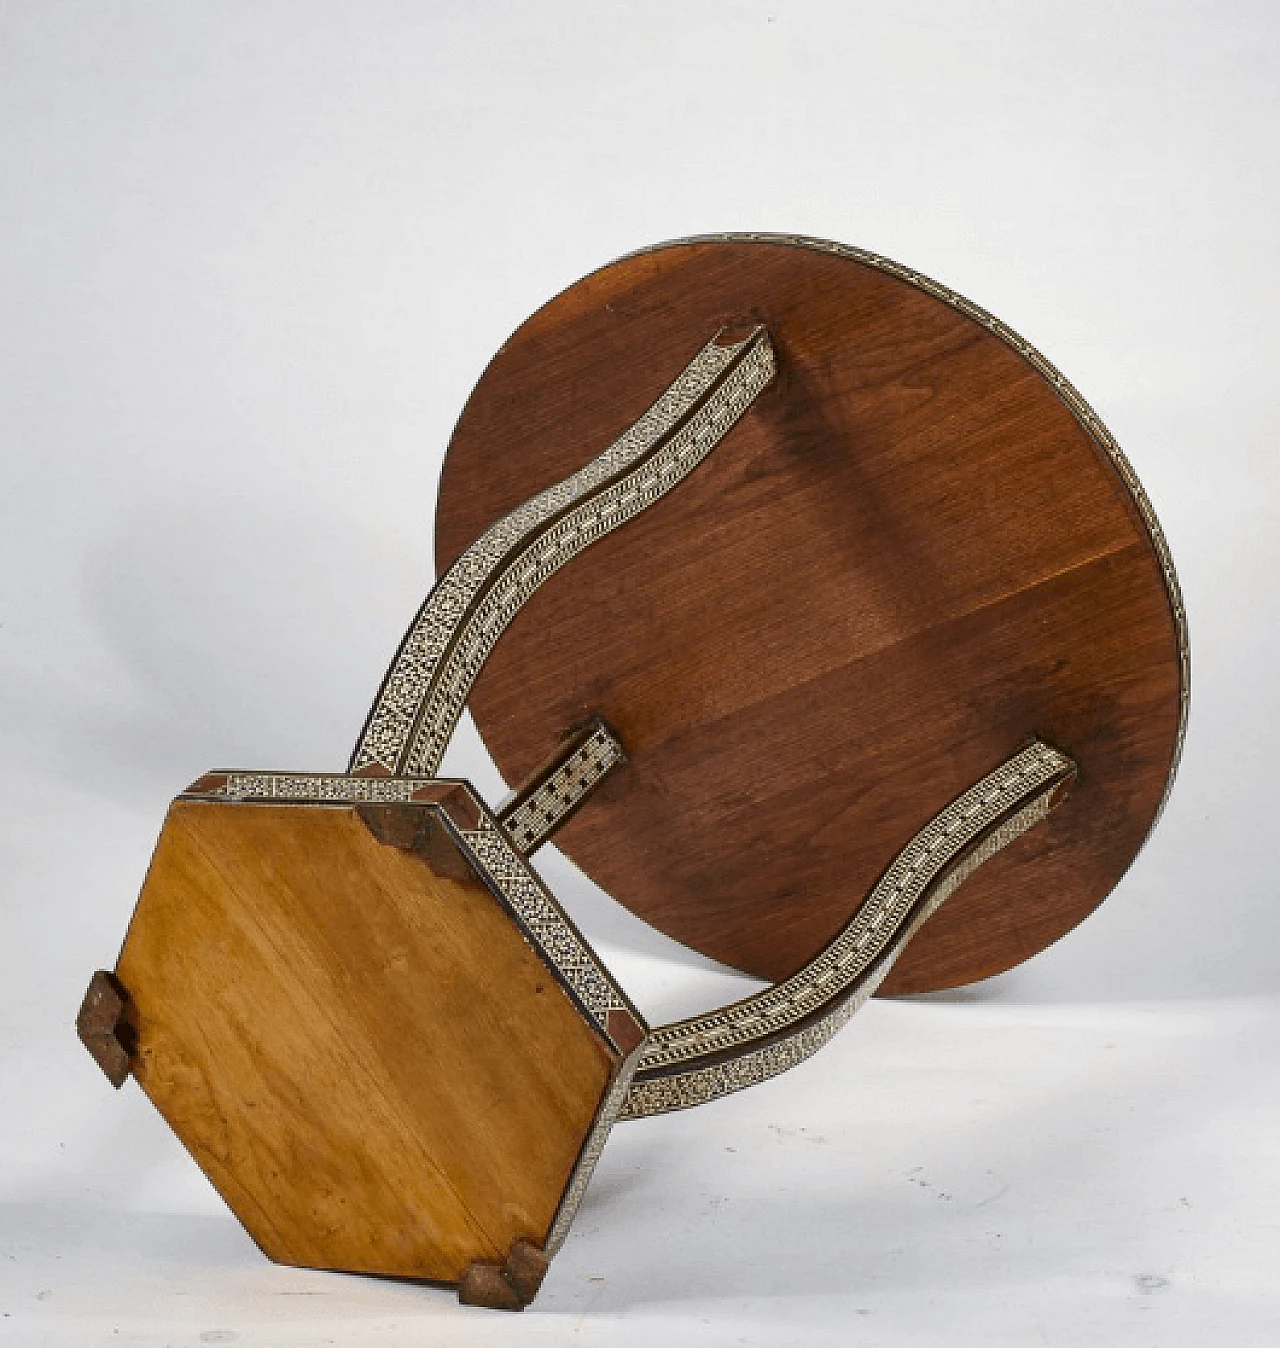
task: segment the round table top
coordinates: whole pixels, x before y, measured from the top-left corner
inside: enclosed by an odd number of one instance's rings
[[[504,778],[515,783],[545,759],[564,730],[598,713],[618,731],[630,758],[556,836],[556,844],[611,895],[663,932],[724,963],[775,980],[796,971],[844,924],[900,847],[941,808],[1036,734],[1078,761],[1079,781],[1067,802],[963,885],[913,939],[881,990],[895,994],[958,986],[1002,971],[1038,952],[1076,925],[1111,892],[1151,830],[1171,784],[1184,734],[1188,692],[1188,639],[1173,565],[1148,500],[1116,444],[1073,387],[1015,333],[948,289],[886,259],[835,244],[769,236],[731,236],[674,242],[625,258],[579,281],[521,325],[486,369],[455,428],[443,470],[435,530],[441,570],[496,518],[588,461],[636,418],[723,322],[767,324],[780,364],[774,383],[690,479],[639,517],[596,543],[534,594],[495,649],[471,696],[472,715]]]

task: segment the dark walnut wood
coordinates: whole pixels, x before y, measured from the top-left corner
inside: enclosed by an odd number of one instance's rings
[[[459,1282],[459,1300],[462,1304],[483,1306],[492,1309],[516,1311],[525,1309],[535,1298],[547,1271],[548,1260],[542,1251],[527,1241],[516,1241],[504,1263],[478,1261],[472,1264]]]
[[[78,1034],[82,1042],[114,1087],[119,1089],[128,1078],[134,1046],[125,1016],[128,995],[112,973],[99,970],[92,975],[76,1022]]]
[[[537,1286],[532,1274],[575,1163],[622,1059],[542,962],[510,915],[468,864],[432,806],[253,804],[177,801],[169,812],[111,986],[124,989],[131,1072],[263,1251],[282,1263],[456,1282],[478,1263],[503,1265],[512,1297],[530,1299]]]
[[[914,939],[882,990],[895,994],[966,984],[1013,966],[1072,929],[1114,888],[1153,824],[1176,754],[1181,690],[1176,620],[1152,539],[1114,464],[1043,375],[987,328],[912,283],[850,258],[777,242],[713,241],[672,245],[613,264],[560,295],[515,332],[484,374],[457,424],[441,476],[436,559],[441,570],[493,520],[590,459],[637,416],[719,324],[742,319],[766,323],[779,357],[779,377],[729,437],[678,491],[588,550],[531,598],[489,660],[470,702],[479,730],[508,782],[523,780],[569,728],[598,713],[617,730],[630,760],[557,835],[556,843],[613,896],[664,932],[726,963],[774,980],[794,972],[835,933],[913,831],[1035,733],[1079,762],[1078,788],[1052,818],[984,867]]]

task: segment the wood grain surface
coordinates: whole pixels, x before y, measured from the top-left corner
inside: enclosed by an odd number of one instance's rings
[[[457,1282],[474,1260],[503,1261],[517,1240],[542,1244],[617,1060],[544,966],[509,916],[478,879],[436,874],[418,855],[378,841],[354,808],[178,802],[171,808],[116,971],[130,998],[136,1078],[266,1255],[290,1264]]]
[[[568,728],[598,713],[618,731],[630,760],[557,835],[556,843],[613,896],[666,933],[726,963],[774,980],[795,971],[841,927],[897,850],[935,811],[1036,734],[1080,763],[1078,788],[1050,820],[985,867],[914,939],[882,991],[896,993],[956,986],[1008,969],[1071,930],[1113,889],[1152,827],[1177,755],[1182,683],[1175,611],[1149,531],[1112,461],[1042,374],[988,328],[907,280],[860,261],[791,244],[742,240],[681,242],[626,259],[580,281],[523,324],[486,370],[459,420],[443,470],[435,529],[440,570],[497,517],[588,460],[635,418],[718,326],[740,320],[766,323],[779,358],[779,378],[706,463],[670,497],[587,551],[534,595],[490,658],[469,705],[506,781],[525,778]]]

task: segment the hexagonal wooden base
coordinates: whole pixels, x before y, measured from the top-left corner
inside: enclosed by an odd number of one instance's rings
[[[455,1282],[476,1262],[502,1264],[517,1241],[543,1247],[574,1168],[624,1056],[573,998],[475,865],[445,804],[248,803],[179,799],[169,811],[115,974],[127,995],[123,1016],[134,1076],[265,1253],[283,1263]],[[466,811],[479,809],[465,787],[457,788]]]

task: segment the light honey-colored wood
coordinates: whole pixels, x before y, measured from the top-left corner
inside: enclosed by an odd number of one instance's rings
[[[266,1254],[283,1263],[457,1281],[475,1259],[502,1261],[517,1239],[541,1244],[616,1064],[609,1050],[480,880],[439,876],[417,855],[377,841],[353,808],[178,801],[170,810],[117,968],[137,1037],[134,1076]]]

